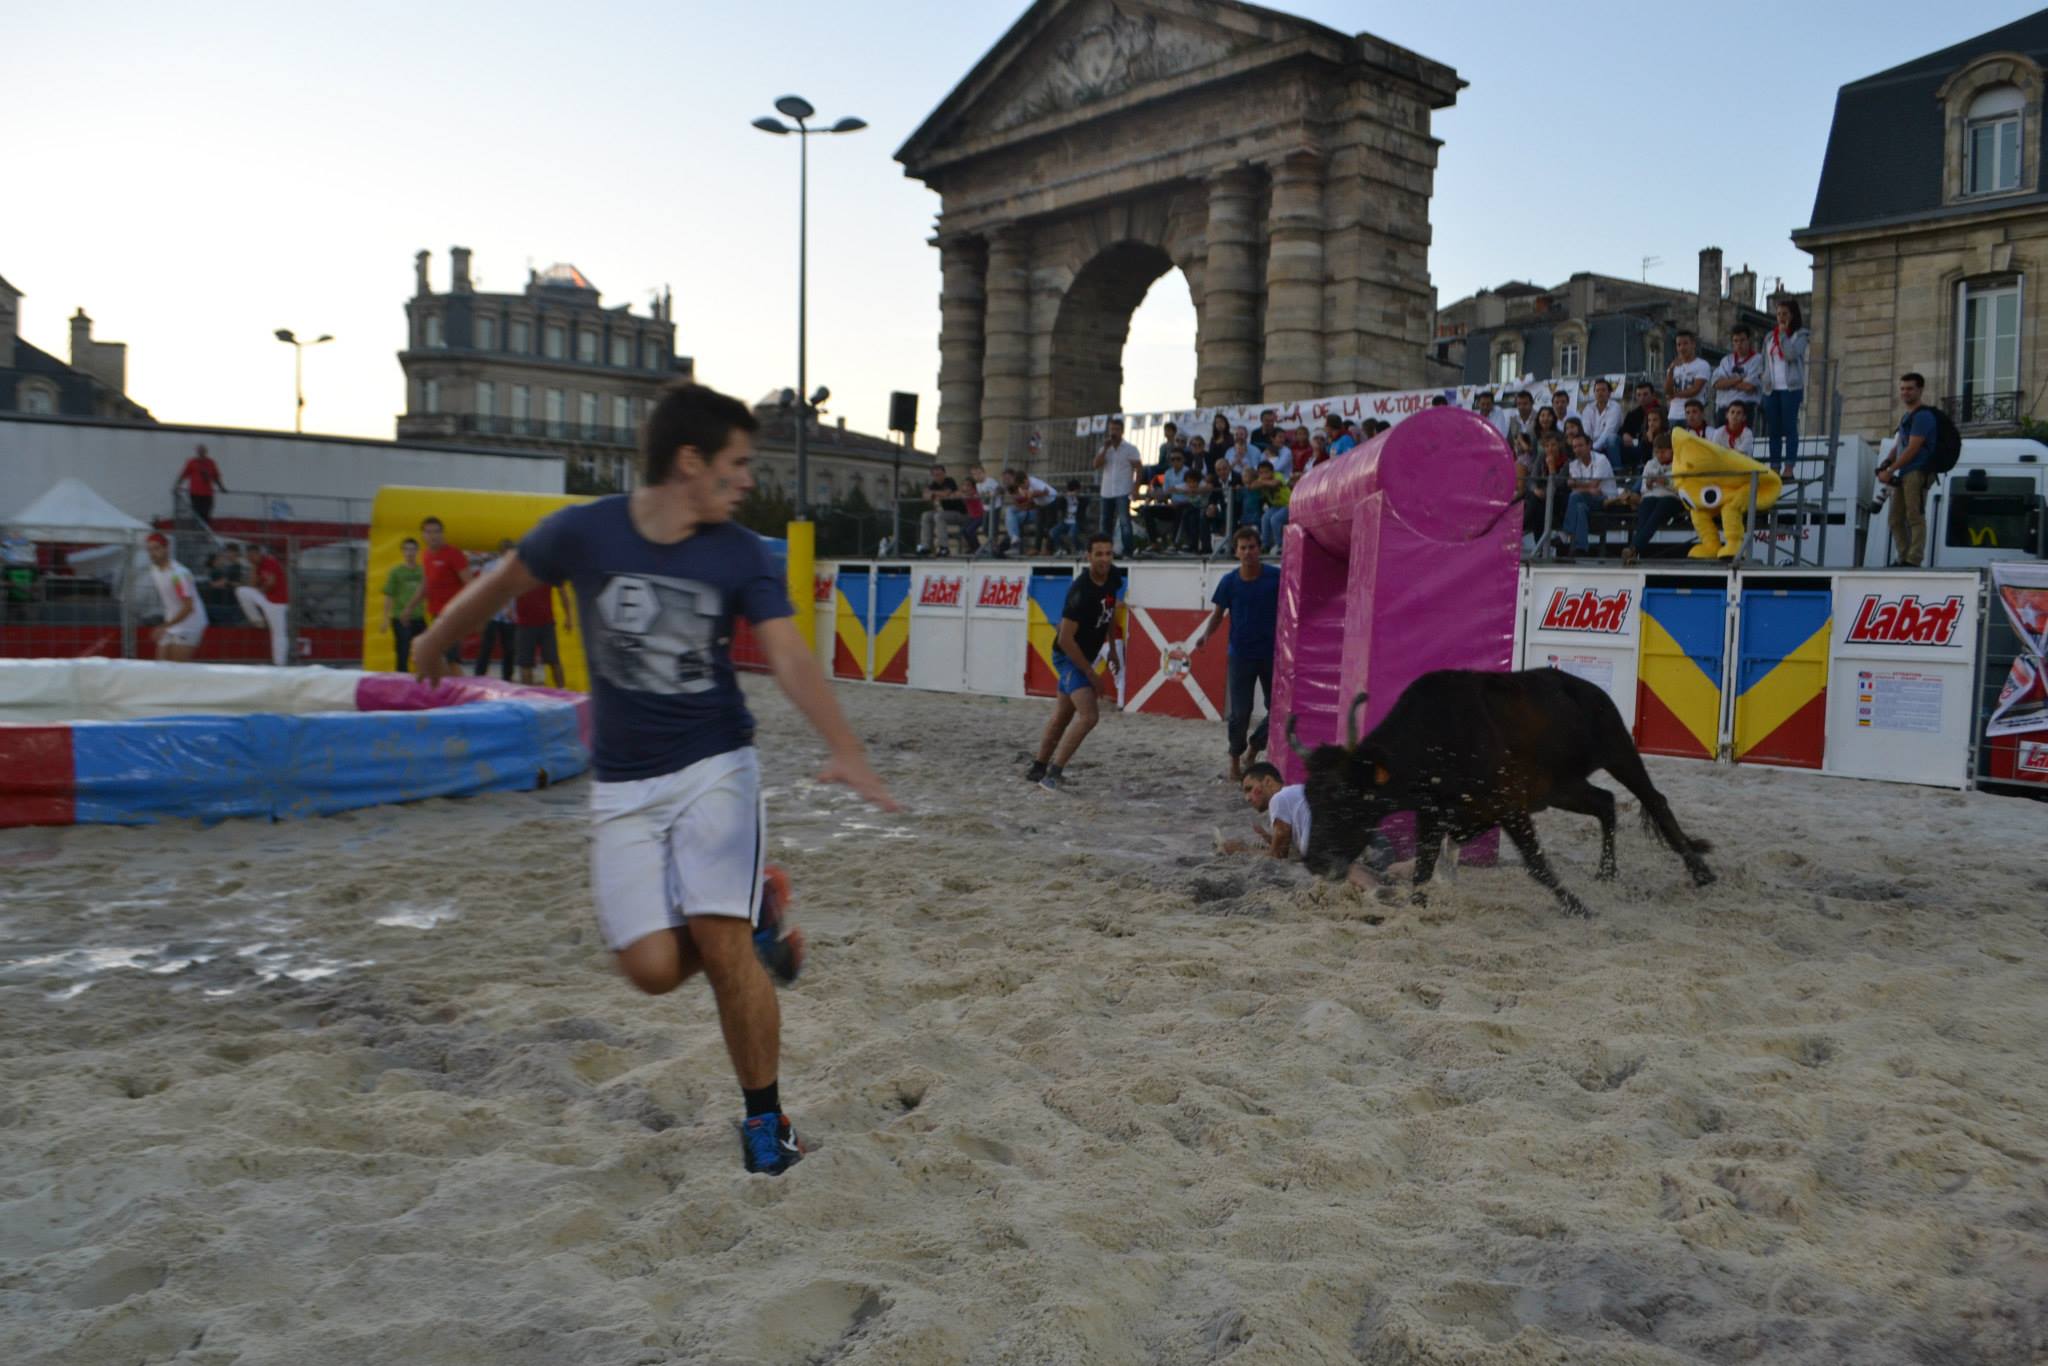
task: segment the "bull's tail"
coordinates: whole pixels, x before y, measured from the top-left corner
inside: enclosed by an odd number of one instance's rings
[[[1662,839],[1662,834],[1650,804],[1643,803],[1639,807],[1642,831],[1646,834],[1656,835]],[[1687,843],[1694,852],[1701,853],[1712,852],[1714,846],[1710,840],[1688,836]]]
[[[1715,881],[1715,875],[1699,855],[1711,851],[1711,842],[1687,836],[1678,823],[1669,802],[1654,785],[1616,706],[1602,693],[1606,713],[1599,723],[1604,762],[1599,765],[1631,792],[1640,803],[1644,822],[1683,860],[1696,885],[1703,886]]]

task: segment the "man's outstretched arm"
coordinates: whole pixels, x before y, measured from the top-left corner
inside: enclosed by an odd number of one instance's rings
[[[443,657],[447,650],[478,630],[515,598],[541,584],[519,561],[515,551],[502,554],[488,573],[470,583],[413,644],[413,671],[423,679],[437,678],[448,672]]]
[[[819,775],[820,781],[844,783],[869,802],[888,812],[901,809],[870,765],[861,744],[848,725],[818,661],[789,616],[757,623],[754,628],[779,688],[804,715],[827,746],[830,758]]]

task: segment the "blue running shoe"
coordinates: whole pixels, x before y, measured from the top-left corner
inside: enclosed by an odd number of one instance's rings
[[[750,1173],[778,1175],[803,1159],[804,1151],[790,1121],[779,1112],[747,1118],[741,1126],[743,1156],[746,1170]]]

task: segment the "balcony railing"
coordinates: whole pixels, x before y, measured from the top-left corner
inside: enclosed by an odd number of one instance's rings
[[[576,421],[457,414],[453,416],[456,432],[465,435],[491,435],[628,447],[637,445],[637,429]]]
[[[1941,407],[1959,427],[2017,425],[2021,419],[2021,391],[1981,392],[1944,397]]]

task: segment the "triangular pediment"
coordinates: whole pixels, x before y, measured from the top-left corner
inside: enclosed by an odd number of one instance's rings
[[[1162,94],[1184,89],[1188,79],[1256,52],[1312,40],[1340,51],[1347,36],[1306,20],[1227,0],[1037,0],[896,154],[913,175],[958,148],[998,144],[1093,107],[1120,104],[1153,88]]]

